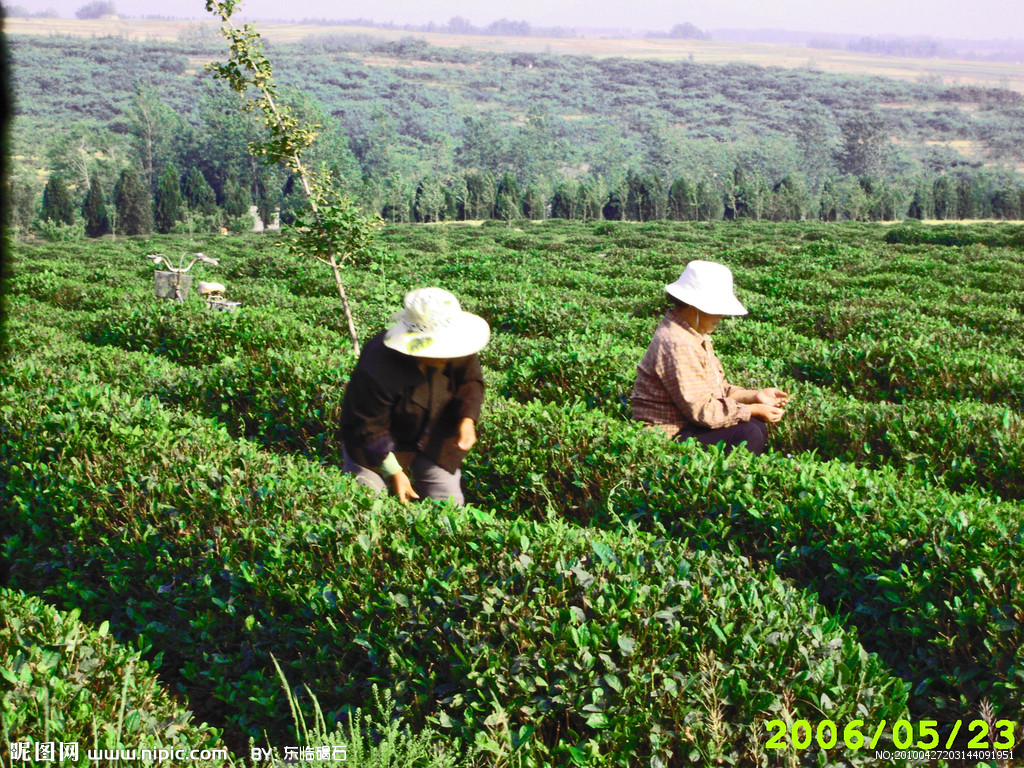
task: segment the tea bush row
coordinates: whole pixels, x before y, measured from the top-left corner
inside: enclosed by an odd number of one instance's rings
[[[501,520],[477,509],[422,503],[408,508],[365,492],[336,470],[255,449],[205,419],[130,395],[83,372],[49,387],[37,371],[18,364],[3,383],[15,394],[0,412],[3,492],[12,515],[4,549],[14,587],[46,594],[98,621],[102,616],[124,637],[140,636],[164,657],[162,668],[197,701],[212,698],[240,733],[282,732],[289,714],[268,659],[273,652],[289,680],[315,691],[329,718],[366,699],[371,680],[387,683],[413,722],[431,722],[468,744],[484,739],[509,748],[521,743],[538,760],[608,765],[659,755],[669,766],[755,759],[779,764],[787,756],[763,751],[764,720],[776,717],[891,719],[905,713],[906,688],[858,645],[835,618],[761,566],[731,554],[689,551],[684,542],[631,531],[585,530],[558,520]],[[851,765],[871,760],[852,754]]]
[[[633,520],[645,528],[718,551],[732,551],[774,563],[781,573],[814,592],[829,606],[848,615],[868,647],[880,653],[895,672],[915,685],[913,704],[918,715],[940,713],[947,721],[988,697],[1003,713],[1019,712],[1024,688],[1024,628],[1020,625],[1024,609],[1024,522],[1019,505],[997,502],[980,493],[955,494],[920,482],[908,483],[892,469],[869,470],[837,462],[820,462],[813,455],[788,458],[776,453],[758,458],[739,450],[726,459],[719,453],[670,442],[575,403],[566,405],[491,403],[483,444],[467,458],[467,482],[482,505],[513,518],[549,510],[585,526],[616,527]]]
[[[165,690],[145,658],[147,648],[116,643],[106,622],[94,627],[80,620],[80,609],[60,612],[38,598],[0,587],[0,717],[5,751],[11,742],[38,744],[56,741],[80,745],[77,759],[67,759],[62,765],[88,766],[87,749],[113,750],[119,748],[185,750],[224,749],[218,732],[207,725],[193,723],[191,714]],[[197,766],[225,765],[224,760],[193,760]],[[9,753],[2,762],[10,764]],[[238,764],[229,757],[227,765]],[[34,745],[29,754],[35,756]]]
[[[61,367],[86,367],[106,380],[141,394],[149,394],[223,421],[234,435],[257,439],[268,446],[336,460],[341,451],[336,428],[345,384],[353,363],[350,353],[333,344],[294,349],[285,329],[279,339],[284,348],[272,346],[204,365],[182,367],[143,352],[117,353],[117,348],[83,345],[53,331],[43,340],[38,308],[28,307],[15,320],[20,349],[34,350],[33,359]],[[772,382],[796,394],[786,418],[774,430],[773,446],[782,453],[814,452],[820,459],[838,458],[865,466],[911,468],[957,489],[976,485],[1014,499],[1024,498],[1024,444],[1021,417],[1003,405],[966,401],[915,401],[903,404],[866,403],[822,387],[788,378],[773,362],[747,353],[726,357],[735,382],[755,388]],[[629,418],[628,398],[641,351],[607,335],[569,336],[561,341],[497,334],[483,354],[492,393],[520,401],[563,402],[580,397],[591,407],[620,418]],[[171,307],[154,316],[210,317],[194,310]],[[777,333],[758,336],[772,340],[786,337]],[[171,339],[172,346],[186,343]]]

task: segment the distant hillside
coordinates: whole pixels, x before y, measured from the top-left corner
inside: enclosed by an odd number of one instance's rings
[[[1012,172],[1024,163],[1024,96],[1011,89],[976,85],[1004,65],[887,59],[837,53],[834,59],[894,67],[948,67],[916,79],[832,73],[819,66],[766,66],[728,59],[738,50],[780,56],[783,47],[672,40],[524,39],[423,36],[451,44],[445,48],[410,35],[391,39],[360,27],[340,36],[312,26],[262,25],[278,82],[302,113],[324,126],[313,160],[325,162],[379,208],[406,211],[410,199],[444,181],[451,196],[466,198],[470,174],[487,174],[486,185],[511,184],[549,200],[562,182],[586,183],[615,211],[615,196],[631,172],[660,196],[680,178],[695,183],[676,195],[722,197],[725,212],[743,202],[729,198],[743,173],[759,188],[805,201],[785,215],[802,216],[818,192],[861,179],[867,199],[888,183],[900,186],[887,216],[942,175],[987,175],[974,191],[964,186],[962,209],[974,198],[992,201],[998,189],[1016,190]],[[123,20],[61,24],[53,29],[130,31],[130,36],[11,35],[8,39],[16,100],[13,147],[20,168],[88,178],[88,167],[98,163],[112,186],[116,169],[135,158],[152,184],[164,165],[201,170],[221,199],[232,178],[245,182],[253,201],[287,183],[249,157],[246,145],[259,136],[259,127],[239,114],[237,100],[203,68],[208,61],[226,58],[226,46],[210,24]],[[852,191],[852,211],[862,202]]]
[[[625,37],[617,33],[585,32],[577,36],[529,37],[496,34],[472,35],[425,31],[412,33],[407,30],[360,25],[334,25],[311,22],[305,23],[258,22],[258,27],[266,39],[278,43],[297,42],[310,35],[342,36],[359,35],[389,42],[413,36],[437,47],[467,48],[487,52],[561,53],[586,56],[637,58],[719,64],[734,62],[815,70],[839,74],[874,75],[910,80],[937,79],[943,83],[1005,88],[1024,92],[1024,62],[1009,52],[1024,49],[1024,41],[943,41],[948,49],[972,60],[962,61],[955,58],[914,59],[845,50],[847,44],[860,37],[765,30],[712,29],[710,41],[662,37]],[[197,34],[214,34],[218,26],[212,21],[180,21],[160,19],[75,20],[67,19],[11,19],[5,19],[6,35],[61,35],[91,37],[113,35],[145,40],[177,40]],[[825,39],[837,41],[837,49],[810,48],[807,43]]]

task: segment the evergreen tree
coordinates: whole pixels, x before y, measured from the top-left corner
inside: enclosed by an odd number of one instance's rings
[[[230,174],[225,181],[223,196],[222,207],[226,216],[230,219],[236,219],[249,213],[250,209],[249,197],[238,182],[237,178],[234,174]]]
[[[217,212],[215,192],[206,179],[201,170],[193,166],[185,176],[182,183],[182,195],[185,202],[193,212],[211,215]]]
[[[614,188],[609,191],[608,196],[602,210],[602,215],[605,220],[622,220],[624,216],[624,191],[618,188]]]
[[[678,178],[673,181],[668,194],[668,218],[677,221],[690,221],[696,218],[695,192],[687,180],[683,178]]]
[[[160,178],[156,194],[154,206],[154,224],[157,231],[161,233],[167,233],[171,232],[176,222],[181,218],[183,201],[179,185],[179,173],[173,164],[168,164]]]
[[[90,182],[90,187],[83,203],[82,215],[85,220],[85,231],[87,236],[94,238],[111,232],[111,225],[105,202],[105,195],[98,175],[94,174]]]
[[[9,178],[6,181],[7,213],[7,224],[17,232],[26,232],[30,229],[35,218],[35,207],[36,193],[31,181],[25,177]]]
[[[551,201],[551,217],[561,219],[573,219],[577,218],[578,205],[578,199],[577,190],[574,185],[567,181],[562,181],[557,185]]]
[[[260,193],[257,200],[257,214],[263,226],[263,231],[266,232],[269,228],[275,224],[275,218],[278,208],[281,203],[281,197],[280,190],[276,189],[267,189],[261,184],[259,189]]]
[[[74,208],[69,191],[63,177],[58,174],[51,174],[44,189],[40,219],[44,221],[49,221],[71,225],[74,221]]]
[[[514,220],[522,218],[522,210],[518,185],[511,173],[505,172],[502,177],[497,188],[494,212],[494,216],[509,223]]]
[[[154,224],[152,202],[148,189],[144,186],[139,171],[133,167],[123,170],[115,188],[114,199],[119,232],[128,235],[147,235],[152,233]]]

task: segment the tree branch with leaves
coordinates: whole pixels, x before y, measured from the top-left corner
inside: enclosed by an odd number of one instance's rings
[[[333,183],[330,172],[310,169],[303,161],[303,153],[315,140],[319,126],[302,126],[292,111],[278,96],[271,65],[263,51],[262,40],[254,25],[236,26],[230,19],[240,4],[239,0],[206,0],[206,9],[223,21],[221,32],[229,44],[231,54],[227,63],[215,62],[207,65],[217,78],[225,80],[234,91],[246,98],[244,109],[261,111],[270,137],[266,141],[250,143],[250,151],[268,161],[282,164],[299,180],[307,197],[308,207],[297,216],[288,245],[293,253],[309,256],[330,267],[342,302],[354,352],[359,354],[359,342],[341,272],[343,267],[369,248],[382,222],[379,216],[366,216],[351,197],[340,192]]]

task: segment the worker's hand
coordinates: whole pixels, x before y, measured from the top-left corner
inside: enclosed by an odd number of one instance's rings
[[[757,391],[754,396],[754,403],[780,407],[788,403],[790,399],[790,395],[783,391],[773,387],[769,387]]]
[[[395,496],[403,503],[407,503],[411,500],[420,499],[419,495],[416,493],[408,476],[405,471],[399,471],[390,477]]]
[[[749,405],[752,416],[768,423],[774,423],[780,421],[785,412],[780,406],[759,403]]]
[[[457,446],[460,450],[467,451],[471,449],[477,440],[474,420],[467,417],[461,420],[458,427],[457,438]]]

